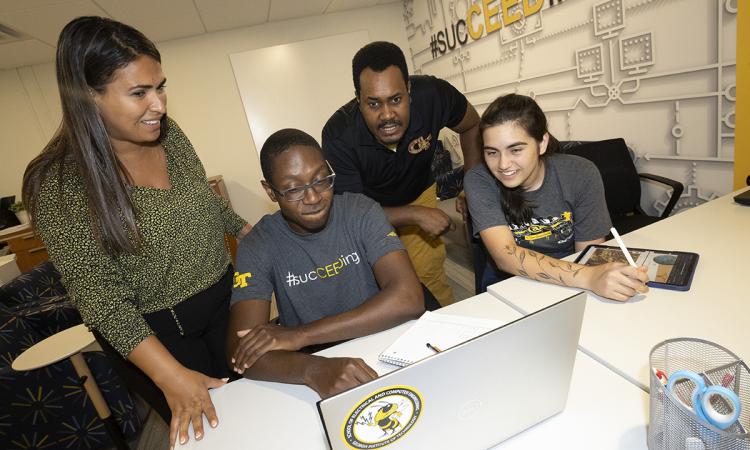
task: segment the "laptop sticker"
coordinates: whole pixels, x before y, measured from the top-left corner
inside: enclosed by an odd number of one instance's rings
[[[352,449],[375,449],[385,447],[406,435],[415,425],[421,414],[423,406],[422,396],[414,388],[399,385],[384,388],[372,393],[357,404],[348,415],[342,427],[342,437],[345,443]]]

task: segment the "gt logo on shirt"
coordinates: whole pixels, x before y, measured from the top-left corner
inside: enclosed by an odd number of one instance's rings
[[[234,283],[233,287],[236,288],[243,288],[247,287],[247,280],[248,278],[252,278],[252,274],[249,272],[244,273],[240,274],[239,272],[235,272],[234,275]]]

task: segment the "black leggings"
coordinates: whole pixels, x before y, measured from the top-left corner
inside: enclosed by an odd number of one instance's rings
[[[160,341],[167,349],[183,366],[212,377],[221,378],[230,377],[231,373],[226,362],[226,335],[229,317],[229,302],[231,294],[233,269],[230,265],[223,277],[216,283],[205,290],[192,296],[171,308],[143,315],[146,321]],[[147,375],[120,355],[96,330],[92,331],[117,374],[121,377],[128,389],[140,396],[169,424],[171,420],[171,411],[162,392]]]

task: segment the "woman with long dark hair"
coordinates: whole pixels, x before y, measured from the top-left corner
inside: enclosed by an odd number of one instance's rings
[[[501,279],[498,269],[513,275],[520,275],[536,280],[591,290],[601,296],[621,301],[648,290],[645,267],[636,268],[620,263],[612,263],[596,266],[584,266],[559,259],[581,250],[590,244],[602,243],[611,226],[600,175],[593,163],[579,156],[556,154],[558,142],[548,131],[546,117],[535,101],[527,96],[509,94],[495,99],[482,115],[480,124],[484,145],[484,164],[474,168],[465,176],[465,189],[474,230],[481,238],[491,258],[482,275],[483,288]]]
[[[188,440],[188,425],[192,422],[196,439],[203,437],[202,415],[206,415],[212,427],[219,424],[207,389],[223,385],[229,372],[225,362],[225,340],[233,271],[223,239],[225,232],[241,237],[251,229],[208,185],[205,172],[187,137],[166,114],[166,79],[162,71],[160,55],[154,44],[138,31],[122,23],[99,17],[80,17],[65,25],[58,40],[56,70],[62,108],[62,124],[54,137],[27,168],[23,183],[23,199],[30,211],[33,225],[39,232],[71,298],[127,385],[145,398],[170,425],[170,442],[173,447],[178,434],[182,443]]]

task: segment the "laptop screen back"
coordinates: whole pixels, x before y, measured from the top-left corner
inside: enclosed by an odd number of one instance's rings
[[[331,449],[374,449],[386,446],[390,449],[438,448],[488,448],[561,411],[566,401],[575,358],[585,304],[586,294],[580,293],[450,349],[317,403]]]

